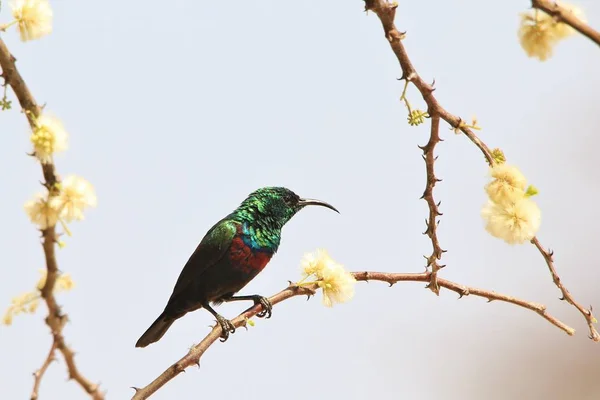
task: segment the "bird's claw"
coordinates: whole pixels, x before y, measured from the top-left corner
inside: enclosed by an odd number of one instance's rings
[[[236,329],[232,322],[222,317],[217,317],[217,321],[221,327],[222,331],[220,341],[225,342],[229,337],[230,332],[231,334],[235,333]]]
[[[258,315],[257,316],[261,318],[266,317],[266,319],[269,319],[272,315],[272,309],[273,307],[271,303],[268,298],[260,296],[255,299],[255,305],[261,304],[262,309],[263,310],[256,314]]]

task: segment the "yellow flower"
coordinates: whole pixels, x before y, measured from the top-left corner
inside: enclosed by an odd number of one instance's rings
[[[74,282],[69,274],[60,274],[55,281],[54,292],[69,291],[75,286]],[[40,292],[46,284],[47,274],[47,269],[40,269],[39,271],[41,276],[37,283],[36,287]]]
[[[323,290],[323,304],[328,307],[332,307],[334,303],[342,303],[350,300],[354,295],[354,288],[356,281],[353,275],[345,270],[342,265],[338,264],[330,257],[326,251],[319,248],[315,254],[306,254],[302,262],[302,267],[305,275],[305,279],[313,275],[317,278],[316,284]]]
[[[20,37],[23,42],[39,38],[52,32],[52,25],[53,13],[48,0],[16,0],[12,5],[12,13],[18,25],[18,29]]]
[[[52,156],[54,153],[66,150],[68,136],[60,120],[51,115],[43,114],[37,118],[36,122],[37,126],[31,136],[30,139],[33,144],[35,156],[43,163],[47,164],[52,162]]]
[[[47,269],[40,269],[39,271],[41,275],[36,285],[36,290],[22,294],[12,299],[11,304],[3,317],[3,323],[6,325],[11,325],[14,316],[24,313],[34,314],[39,305],[41,297],[41,291],[46,283],[47,275]],[[53,292],[67,291],[72,289],[74,287],[74,283],[69,274],[62,274],[57,277]]]
[[[501,239],[510,244],[520,244],[530,240],[534,237],[540,226],[541,220],[541,212],[536,203],[527,197],[523,197],[513,202],[507,202],[500,204],[490,201],[483,208],[481,214],[486,222],[486,230],[493,236]]]
[[[544,61],[552,55],[553,47],[558,41],[555,29],[553,29],[554,22],[550,16],[540,11],[534,10],[534,12],[521,13],[521,22],[518,34],[521,46],[529,57],[535,57],[542,61]]]
[[[485,189],[490,199],[497,203],[509,202],[514,201],[524,196],[527,182],[526,179],[517,167],[516,167],[504,163],[500,164],[496,164],[490,168],[490,173],[494,180],[486,185]]]
[[[88,207],[95,207],[97,204],[97,200],[93,186],[86,180],[77,176],[68,176],[60,185],[60,192],[57,197],[57,201],[59,205],[60,213],[60,217],[69,222],[76,220],[84,220],[83,211]]]
[[[568,37],[575,33],[575,30],[566,24],[559,22],[549,15],[539,10],[532,10],[532,11],[521,14],[521,23],[518,32],[520,43],[522,47],[529,57],[535,57],[542,61],[547,60],[552,54],[553,48],[559,41]],[[578,18],[583,20],[583,14],[580,9],[570,5],[564,4],[559,4],[574,14]]]
[[[334,264],[324,269],[321,273],[320,279],[318,282],[319,287],[323,290],[323,304],[328,307],[332,307],[334,302],[341,303],[349,301],[354,295],[354,288],[356,281],[353,275],[348,272],[339,264]]]
[[[301,265],[305,277],[308,277],[312,275],[317,275],[326,267],[325,264],[334,262],[329,256],[325,249],[317,249],[315,253],[309,253],[305,254],[302,260]]]
[[[12,323],[13,319],[13,315],[10,311],[10,309],[4,314],[3,319],[3,324],[7,326],[10,326]]]
[[[36,199],[27,202],[24,207],[27,214],[32,223],[36,224],[41,229],[46,229],[55,225],[58,220],[58,205],[55,198],[48,200],[46,195],[40,193],[36,195]]]

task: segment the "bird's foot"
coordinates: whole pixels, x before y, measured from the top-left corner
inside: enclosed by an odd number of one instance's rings
[[[219,316],[216,316],[218,322],[222,329],[221,337],[220,342],[225,342],[229,337],[230,332],[231,334],[235,333],[236,329],[232,322],[218,315]]]
[[[256,305],[260,304],[262,307],[262,311],[261,311],[256,315],[261,318],[266,317],[266,319],[269,319],[272,315],[272,309],[273,307],[271,303],[268,298],[262,296],[256,295],[253,300],[255,305]]]

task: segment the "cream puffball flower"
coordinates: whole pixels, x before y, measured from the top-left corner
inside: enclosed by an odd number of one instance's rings
[[[510,244],[521,244],[532,239],[536,235],[541,223],[541,212],[536,203],[526,196],[512,203],[500,204],[490,201],[483,207],[481,214],[486,223],[486,230],[493,236],[501,239]]]
[[[505,163],[497,164],[490,168],[490,174],[494,179],[493,181],[486,185],[485,189],[490,199],[497,203],[512,202],[524,196],[527,182],[527,180],[517,167],[509,165]]]
[[[68,136],[61,121],[52,115],[42,114],[36,120],[36,127],[31,135],[30,140],[33,144],[35,156],[39,159],[42,164],[47,164],[52,162],[52,157],[54,153],[66,150],[68,146]]]
[[[67,222],[75,220],[83,220],[84,216],[83,211],[89,207],[96,207],[97,203],[96,195],[93,186],[86,180],[77,176],[69,176],[62,181],[60,185],[60,192],[56,198],[59,205],[60,217]]]
[[[16,0],[11,4],[12,8],[12,14],[16,21],[21,40],[24,42],[31,40],[38,39],[52,32],[53,13],[48,0]]]
[[[349,301],[354,296],[356,280],[353,275],[345,270],[343,266],[334,261],[328,254],[326,250],[319,249],[314,253],[310,253],[305,255],[302,261],[302,268],[305,276],[303,281],[312,276],[316,276],[316,283],[323,291],[323,304],[328,307],[332,307],[334,303],[343,303]]]
[[[59,215],[58,203],[56,202],[56,198],[52,198],[48,200],[46,195],[40,193],[36,195],[36,199],[27,202],[24,207],[27,214],[32,223],[36,224],[41,229],[46,229],[56,225]]]

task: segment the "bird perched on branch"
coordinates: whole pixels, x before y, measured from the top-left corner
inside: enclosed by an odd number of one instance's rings
[[[246,300],[262,306],[259,317],[271,317],[272,306],[267,298],[257,295],[235,296],[235,294],[261,272],[279,247],[282,228],[296,213],[306,206],[317,205],[326,207],[339,213],[337,209],[325,202],[312,199],[303,199],[290,190],[282,187],[264,187],[253,192],[230,214],[218,222],[209,230],[185,265],[176,283],[172,294],[163,312],[136,343],[136,347],[145,347],[161,339],[174,321],[182,317],[187,313],[202,308],[208,310],[216,319],[222,329],[221,340],[226,341],[230,333],[236,332],[233,324],[215,311],[210,304],[217,305],[223,302]]]

